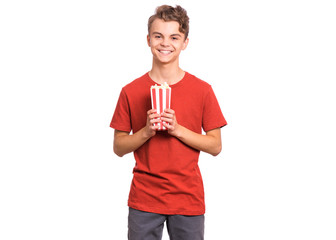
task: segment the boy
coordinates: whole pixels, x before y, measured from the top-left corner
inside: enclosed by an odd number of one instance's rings
[[[183,71],[179,66],[179,53],[188,46],[189,19],[185,10],[179,6],[173,7],[164,5],[157,8],[155,14],[149,18],[147,41],[153,55],[152,69],[144,75],[125,86],[121,92],[110,126],[115,129],[114,142],[114,152],[120,157],[133,151],[136,162],[133,172],[133,177],[129,197],[128,239],[135,240],[161,240],[164,222],[166,222],[170,239],[177,240],[195,240],[204,239],[204,216],[205,210],[203,185],[198,163],[199,154],[201,150],[215,156],[221,152],[221,132],[220,128],[227,124],[223,116],[216,98],[210,85],[187,72]],[[165,109],[163,113],[157,114],[155,109],[151,109],[150,86],[164,83],[168,83],[171,88],[171,109]],[[159,131],[156,123],[163,120],[166,131]],[[202,135],[202,127],[205,133]]]

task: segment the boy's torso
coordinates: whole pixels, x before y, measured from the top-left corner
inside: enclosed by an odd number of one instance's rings
[[[129,206],[139,210],[164,214],[199,215],[204,214],[205,210],[203,184],[201,174],[198,165],[199,151],[192,148],[186,145],[176,138],[171,136],[165,131],[159,131],[155,136],[150,139],[138,149],[134,153],[136,164],[134,168],[134,174],[129,197]],[[204,100],[211,88],[207,83],[186,72],[184,78],[177,83],[171,86],[171,107],[176,113],[177,122],[183,126],[197,133],[202,133],[202,124],[203,118]],[[146,125],[147,115],[147,111],[151,109],[150,87],[156,83],[151,79],[147,73],[124,87],[123,90],[127,98],[128,103],[131,126],[134,133],[138,131]]]

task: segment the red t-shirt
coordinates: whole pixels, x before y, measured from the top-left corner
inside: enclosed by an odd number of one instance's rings
[[[200,215],[205,213],[205,209],[203,183],[198,164],[199,151],[188,146],[165,131],[158,131],[155,135],[134,152],[136,162],[133,172],[133,177],[128,202],[129,207],[143,211],[171,215],[175,214],[186,215]],[[186,72],[184,78],[176,84],[171,85],[171,107],[175,112],[178,123],[192,131],[202,134],[202,127],[205,132],[226,125],[226,121],[220,109],[218,102],[210,85],[205,82]],[[146,126],[147,111],[151,109],[150,87],[156,83],[146,74],[130,83],[122,89],[110,126],[117,130],[135,133]]]

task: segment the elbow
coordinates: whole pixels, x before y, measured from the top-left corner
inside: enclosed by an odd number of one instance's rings
[[[113,149],[114,153],[119,157],[123,157],[125,154],[122,152],[120,150],[116,145],[117,144],[114,144]]]
[[[215,156],[219,155],[222,149],[221,143],[220,145],[216,146],[210,154],[213,156]]]
[[[125,155],[119,152],[115,151],[114,151],[115,154],[119,157],[123,157]]]
[[[114,153],[119,157],[123,157],[124,155],[124,154],[115,150],[114,149]]]

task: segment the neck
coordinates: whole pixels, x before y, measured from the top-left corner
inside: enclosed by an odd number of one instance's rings
[[[174,64],[167,64],[157,63],[153,61],[152,69],[150,70],[149,74],[152,79],[159,84],[166,82],[170,85],[174,84],[180,81],[183,77],[185,73],[180,67],[179,68],[178,62]]]

